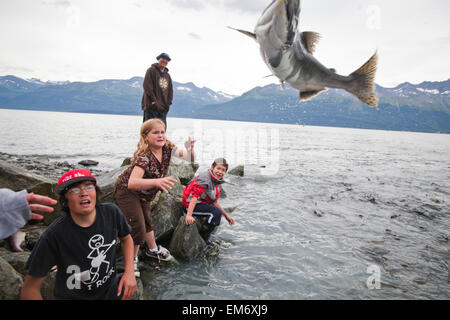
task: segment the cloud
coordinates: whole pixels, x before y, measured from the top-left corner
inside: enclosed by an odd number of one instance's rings
[[[249,1],[235,0],[211,0],[207,1],[199,0],[167,0],[171,5],[179,8],[197,10],[202,10],[206,9],[206,5],[213,7],[217,7],[220,6],[230,10],[255,13],[255,12],[262,13],[263,11],[270,3],[268,0],[253,0]]]
[[[26,74],[33,74],[34,72],[34,70],[26,67],[23,67],[3,65],[4,66],[0,66],[0,74],[15,74],[13,75],[21,74],[19,75]]]
[[[169,3],[176,7],[182,8],[185,9],[194,9],[203,10],[205,7],[204,2],[206,1],[196,0],[167,0],[168,2]]]
[[[202,40],[202,38],[197,34],[192,32],[187,34],[189,35],[188,36],[196,40]]]
[[[212,2],[218,2],[227,8],[245,12],[256,13],[262,13],[265,8],[271,3],[267,0],[254,0],[250,1],[234,0],[215,0]]]
[[[71,6],[71,2],[67,0],[55,0],[51,1],[41,1],[41,4],[46,5],[54,6],[59,7],[67,8]]]

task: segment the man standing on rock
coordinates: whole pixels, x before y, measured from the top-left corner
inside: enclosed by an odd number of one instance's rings
[[[143,84],[144,91],[142,99],[142,109],[144,113],[143,121],[154,118],[162,119],[167,129],[166,117],[173,99],[173,89],[171,77],[168,72],[170,70],[167,68],[168,62],[172,60],[167,53],[162,53],[156,57],[158,63],[155,63],[147,70]]]

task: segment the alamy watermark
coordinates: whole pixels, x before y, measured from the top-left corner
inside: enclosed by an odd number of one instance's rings
[[[381,28],[381,8],[377,5],[369,5],[367,8],[367,15],[366,26],[371,30],[380,30]]]
[[[224,156],[231,165],[252,165],[257,167],[261,175],[275,175],[279,172],[280,166],[280,129],[268,126],[256,126],[252,125],[248,127],[243,126],[241,127],[211,127],[205,128],[201,120],[193,121],[193,132],[186,129],[175,129],[170,131],[169,139],[179,145],[189,136],[197,141],[195,145],[196,161],[201,164],[209,164],[216,158]]]
[[[372,290],[377,289],[381,289],[381,270],[379,266],[377,265],[370,265],[367,269],[366,273],[370,274],[366,282],[368,290]]]

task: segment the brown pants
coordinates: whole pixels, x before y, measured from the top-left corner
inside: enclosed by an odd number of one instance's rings
[[[147,201],[140,199],[137,195],[132,192],[118,189],[115,193],[115,198],[118,205],[124,214],[127,222],[131,227],[131,235],[133,239],[135,245],[143,245],[145,241],[145,234],[153,230],[154,227],[152,223],[151,216],[151,203]]]

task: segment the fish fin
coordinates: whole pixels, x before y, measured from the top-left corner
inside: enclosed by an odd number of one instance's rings
[[[228,28],[242,33],[246,35],[255,40],[256,40],[256,34],[251,32],[239,29],[238,29],[228,26]]]
[[[324,88],[323,89],[311,91],[306,91],[300,92],[300,99],[301,101],[305,101],[308,100],[317,95],[323,91],[327,89]]]
[[[369,106],[377,108],[378,106],[378,98],[375,92],[375,86],[374,81],[377,68],[377,64],[378,58],[377,51],[362,67],[361,67],[349,76],[355,78],[350,84],[350,88],[347,88],[347,90],[354,95],[363,102]]]
[[[282,58],[282,52],[283,51],[279,50],[276,56],[272,57],[273,58],[268,59],[269,64],[274,68],[276,68],[280,65]]]
[[[301,33],[301,37],[300,38],[303,45],[307,51],[311,54],[313,54],[315,50],[316,45],[321,37],[319,33],[307,31]]]
[[[334,73],[337,73],[337,70],[334,68],[330,68],[329,70]]]
[[[285,89],[285,81],[281,80],[280,81],[280,87],[283,92]]]

